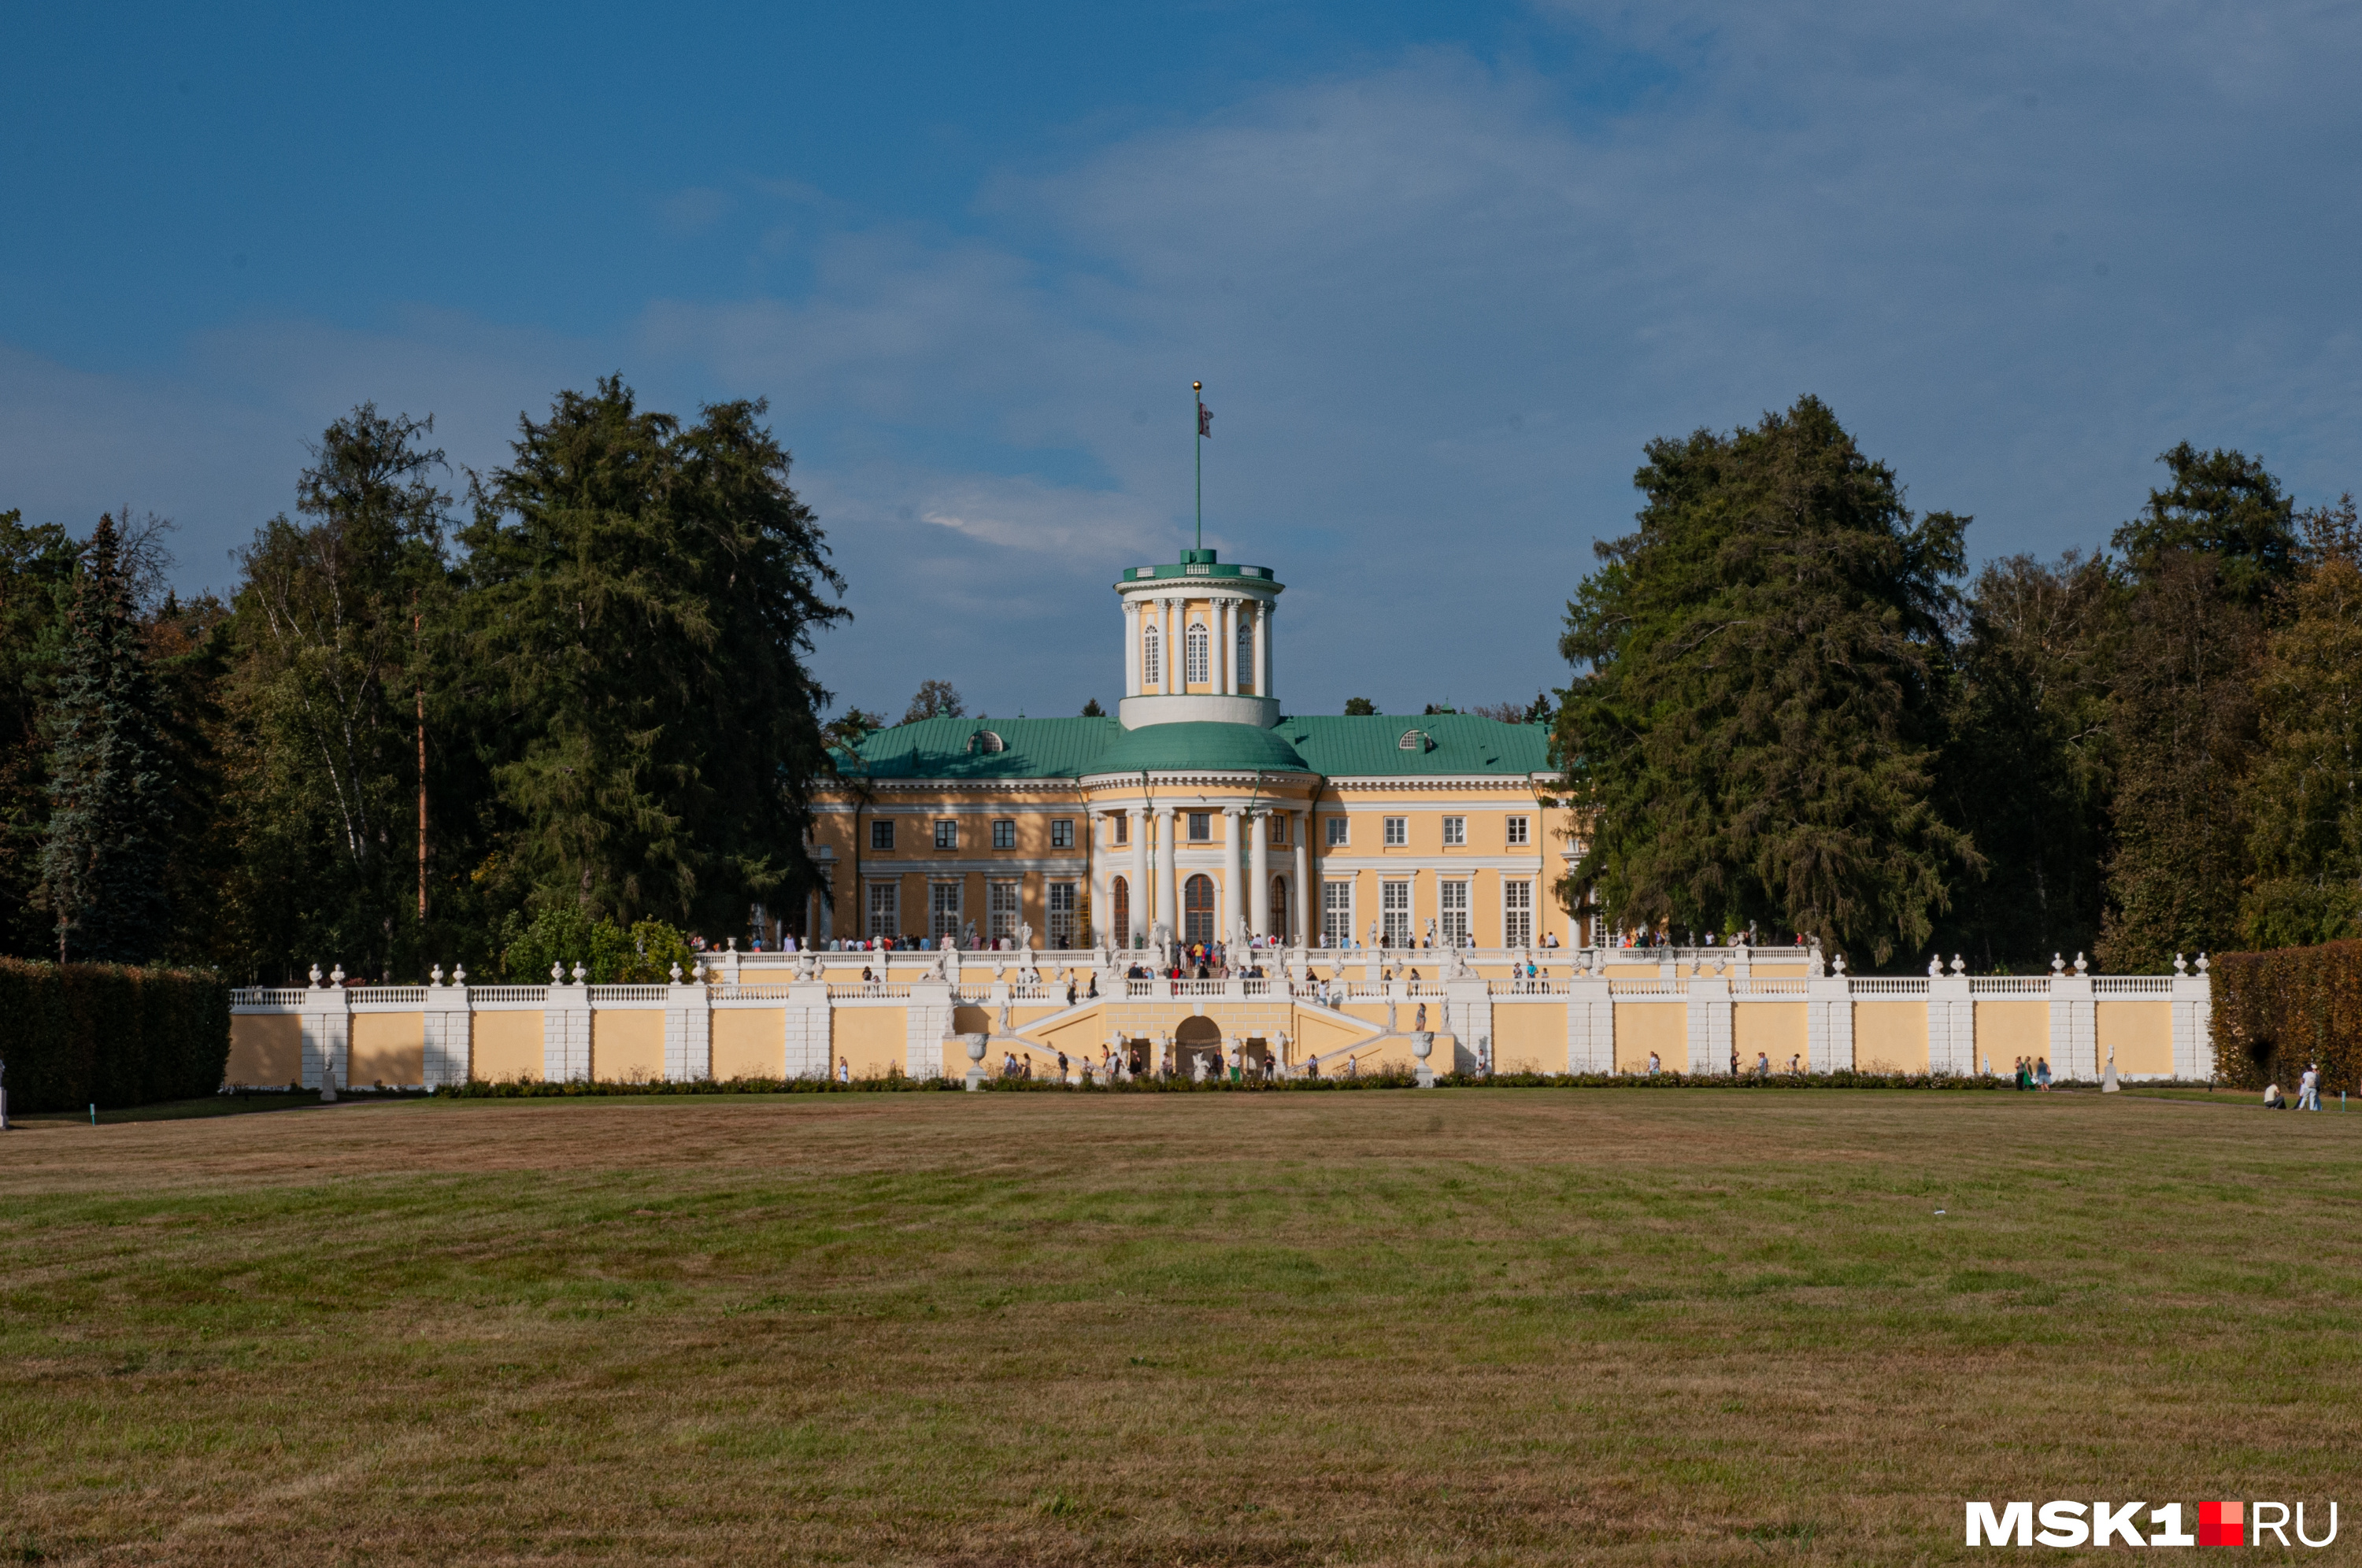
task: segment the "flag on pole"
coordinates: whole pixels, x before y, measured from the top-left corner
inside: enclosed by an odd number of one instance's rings
[[[1202,437],[1210,438],[1212,413],[1201,401],[1198,406],[1198,435]]]

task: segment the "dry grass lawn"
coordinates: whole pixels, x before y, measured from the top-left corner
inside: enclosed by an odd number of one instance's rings
[[[853,1095],[771,1099],[408,1103],[94,1127],[53,1121],[0,1137],[0,1560],[183,1564],[467,1562],[1427,1563],[1920,1562],[1964,1557],[1963,1497],[2336,1498],[2355,1506],[2361,1121],[2128,1096],[1835,1092],[1447,1091],[1254,1096]]]

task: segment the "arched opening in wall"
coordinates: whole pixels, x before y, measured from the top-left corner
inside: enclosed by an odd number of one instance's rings
[[[1216,938],[1214,886],[1209,877],[1201,874],[1189,877],[1184,887],[1184,942],[1190,944],[1212,943]]]
[[[1185,636],[1185,660],[1184,683],[1207,683],[1210,681],[1209,651],[1209,640],[1205,625],[1201,623],[1189,625]]]
[[[1288,914],[1289,911],[1287,884],[1286,877],[1275,877],[1272,879],[1269,898],[1268,930],[1275,939],[1284,944],[1289,940]]]
[[[1223,1071],[1222,1043],[1220,1026],[1213,1019],[1201,1015],[1194,1015],[1181,1021],[1175,1032],[1175,1071],[1184,1077],[1195,1077],[1195,1063],[1201,1058],[1205,1059],[1208,1077],[1218,1076]]]
[[[1242,693],[1253,693],[1255,690],[1255,677],[1253,621],[1251,615],[1241,617],[1236,638],[1235,666],[1239,678],[1238,689]]]
[[[1163,685],[1161,634],[1152,626],[1143,635],[1142,660],[1142,683],[1144,690],[1154,690]]]
[[[1112,942],[1119,946],[1138,947],[1131,929],[1130,890],[1127,878],[1118,877],[1113,879],[1110,895],[1112,920],[1110,930]]]

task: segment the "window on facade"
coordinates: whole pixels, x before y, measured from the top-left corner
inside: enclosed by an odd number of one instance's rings
[[[1326,845],[1330,847],[1345,846],[1349,844],[1348,830],[1348,819],[1341,814],[1326,819]]]
[[[996,850],[1007,850],[1016,848],[1016,823],[1012,820],[1002,819],[993,821],[991,825],[992,847]]]
[[[958,848],[958,824],[956,819],[939,819],[934,822],[934,846],[940,850]]]
[[[1268,905],[1267,930],[1275,938],[1284,943],[1289,939],[1289,906],[1287,884],[1286,878],[1275,877],[1272,880]]]
[[[1017,935],[1021,913],[1021,884],[1016,881],[996,881],[988,883],[988,939],[996,945],[1005,940],[1013,942]]]
[[[1113,879],[1110,893],[1112,914],[1110,925],[1111,938],[1115,944],[1128,948],[1138,947],[1131,922],[1129,878],[1120,877]]]
[[[1398,748],[1407,751],[1421,751],[1425,749],[1426,738],[1425,733],[1416,728],[1403,733],[1398,741]]]
[[[1329,948],[1342,948],[1352,935],[1352,882],[1349,880],[1330,880],[1322,884],[1322,944]]]
[[[1407,817],[1388,816],[1384,819],[1384,845],[1388,847],[1407,846]]]
[[[1192,624],[1185,635],[1185,660],[1184,683],[1204,683],[1209,681],[1209,637],[1203,624]]]
[[[1113,843],[1120,845],[1129,845],[1129,829],[1130,818],[1129,813],[1118,813],[1113,818]]]
[[[873,938],[895,937],[901,933],[899,908],[899,882],[871,882],[867,889],[866,936]]]
[[[1077,885],[1072,881],[1048,883],[1046,889],[1046,908],[1049,946],[1058,949],[1070,949],[1076,946]]]
[[[1530,947],[1532,940],[1532,905],[1533,885],[1530,881],[1510,881],[1504,884],[1504,945],[1512,948]]]
[[[1439,937],[1450,945],[1465,946],[1469,933],[1469,902],[1470,884],[1464,880],[1448,880],[1439,883]]]
[[[876,819],[870,824],[869,847],[875,851],[892,851],[895,846],[894,823],[893,819]]]
[[[1442,842],[1447,846],[1464,846],[1466,840],[1466,818],[1459,816],[1446,816],[1441,819],[1442,824]]]
[[[1074,844],[1074,824],[1072,820],[1054,820],[1051,826],[1051,841],[1053,848],[1070,849]]]
[[[1507,819],[1507,843],[1510,845],[1524,845],[1529,843],[1529,819],[1524,816],[1511,816]]]
[[[1387,880],[1381,883],[1381,932],[1383,944],[1390,947],[1407,946],[1411,939],[1411,883],[1407,880]]]
[[[1210,878],[1203,875],[1189,877],[1184,886],[1185,922],[1184,942],[1188,944],[1211,943],[1217,939],[1215,924],[1214,887]]]
[[[1211,842],[1210,813],[1205,812],[1188,812],[1188,839],[1193,842]]]
[[[1006,745],[1002,737],[996,733],[988,730],[978,730],[970,736],[969,750],[975,754],[998,754],[1006,750]]]
[[[1269,843],[1285,845],[1288,842],[1289,814],[1283,812],[1273,812],[1268,817]]]
[[[962,884],[955,882],[934,882],[930,885],[930,937],[937,939],[946,936],[956,938],[961,934],[962,898]]]
[[[1254,667],[1253,653],[1253,635],[1251,613],[1242,614],[1237,634],[1234,668],[1238,673],[1238,690],[1244,694],[1253,691]]]
[[[1154,690],[1164,685],[1161,663],[1161,634],[1153,626],[1144,633],[1142,646],[1142,680],[1144,688]]]

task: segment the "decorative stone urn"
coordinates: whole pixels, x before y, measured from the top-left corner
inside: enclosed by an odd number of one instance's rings
[[[987,1036],[982,1033],[969,1033],[963,1036],[966,1051],[971,1065],[966,1076],[965,1086],[968,1091],[978,1091],[983,1088],[986,1077],[986,1070],[982,1065],[987,1050]]]
[[[1430,1031],[1412,1033],[1412,1052],[1417,1060],[1416,1076],[1418,1088],[1434,1088],[1434,1075],[1429,1061],[1433,1049],[1433,1034]]]

